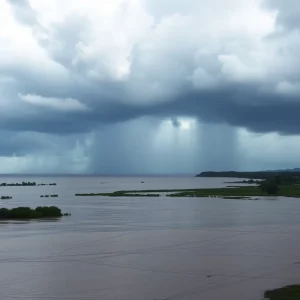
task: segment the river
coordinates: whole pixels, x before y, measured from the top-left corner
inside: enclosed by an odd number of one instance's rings
[[[287,284],[300,283],[300,244],[298,238],[300,231],[300,199],[293,199],[269,197],[256,201],[209,198],[143,198],[75,197],[75,193],[110,192],[118,190],[153,189],[176,189],[226,186],[228,179],[216,178],[196,178],[191,176],[157,177],[152,176],[126,177],[67,176],[47,177],[16,177],[0,176],[0,182],[12,183],[26,181],[34,181],[38,183],[58,183],[54,186],[18,187],[0,187],[0,196],[13,196],[12,200],[0,200],[0,207],[55,205],[73,215],[57,220],[31,221],[27,222],[9,221],[0,223],[0,276],[1,300],[16,299],[144,300],[162,299],[173,300],[220,299],[241,300],[261,300],[264,290],[280,287]],[[39,198],[49,194],[58,194],[59,198]]]

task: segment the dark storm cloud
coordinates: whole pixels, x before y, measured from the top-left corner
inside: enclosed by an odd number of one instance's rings
[[[234,89],[216,92],[206,93],[187,93],[180,98],[173,102],[162,106],[158,109],[154,108],[153,114],[161,114],[170,117],[177,115],[196,117],[205,122],[212,123],[225,123],[233,126],[244,127],[250,130],[263,133],[270,132],[278,132],[282,134],[300,134],[300,121],[298,113],[300,110],[300,103],[295,99],[292,101],[276,95],[260,95],[247,90],[247,96],[241,96],[241,99],[237,98]],[[252,99],[261,104],[253,104]],[[250,101],[245,101],[246,97]]]
[[[25,111],[31,111],[31,113],[25,114],[16,114],[8,116],[3,116],[0,121],[0,127],[16,131],[33,131],[60,134],[67,134],[79,132],[87,132],[102,125],[123,122],[143,116],[156,116],[162,118],[171,118],[174,127],[180,127],[181,123],[176,116],[188,116],[197,118],[202,121],[210,123],[225,123],[233,126],[244,127],[256,132],[278,132],[282,134],[300,134],[300,120],[299,116],[300,104],[297,99],[286,98],[282,96],[272,94],[266,95],[253,91],[245,89],[245,95],[241,95],[236,92],[235,87],[231,87],[223,90],[203,93],[197,92],[186,92],[171,101],[154,105],[149,105],[137,106],[133,104],[104,101],[97,105],[92,100],[90,110],[80,112],[71,112],[51,111],[41,108],[33,108],[29,105],[21,103]]]
[[[17,132],[5,130],[1,130],[0,133],[1,144],[0,151],[0,157],[3,156],[7,157],[12,156],[23,156],[29,153],[33,155],[38,155],[42,150],[44,153],[50,152],[59,154],[62,148],[74,147],[76,140],[79,136],[70,136],[68,141],[65,140],[64,137],[29,131]]]
[[[180,120],[177,120],[179,119],[174,117],[172,118],[171,119],[172,125],[177,128],[180,128],[181,124]]]
[[[0,131],[1,146],[0,149],[0,156],[10,156],[12,155],[21,156],[27,153],[41,150],[40,144],[34,139],[30,139],[30,142],[29,140],[30,136],[25,134],[18,134],[17,136],[15,132],[5,131]]]

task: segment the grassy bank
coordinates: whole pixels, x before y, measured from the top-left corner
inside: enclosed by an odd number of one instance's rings
[[[260,187],[254,186],[248,186],[246,187],[220,188],[212,189],[201,189],[185,191],[182,191],[171,193],[167,196],[174,197],[208,197],[212,196],[227,197],[245,197],[249,196],[254,197],[270,196],[263,192]],[[300,186],[296,185],[283,185],[285,186],[280,186],[279,191],[274,196],[296,197],[300,197]]]
[[[160,195],[161,194],[156,194],[150,193],[152,194],[146,194],[151,192],[153,191],[115,191],[117,192],[107,193],[91,193],[75,194],[75,196],[79,196],[83,197],[90,196],[99,196],[116,197],[159,197]],[[155,191],[153,192],[157,192],[159,191]]]
[[[273,300],[299,300],[300,298],[300,285],[292,285],[286,287],[269,291],[266,291],[264,296],[266,299]]]
[[[118,191],[110,193],[94,193],[76,194],[76,196],[95,196],[118,197],[158,197],[162,193],[167,193],[167,197],[218,197],[230,199],[245,199],[248,197],[257,197],[270,196],[262,191],[260,187],[256,186],[244,186],[242,187],[236,187],[201,189],[188,189],[166,190],[140,190]],[[296,198],[300,197],[300,185],[294,185],[290,184],[288,185],[281,185],[278,191],[275,196],[296,197]]]

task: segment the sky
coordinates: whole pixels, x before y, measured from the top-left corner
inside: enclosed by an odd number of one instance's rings
[[[300,25],[300,7],[297,0],[209,0],[180,0],[0,0],[0,139],[0,173],[94,173],[111,175],[116,174],[194,174],[207,170],[257,170],[300,167]]]

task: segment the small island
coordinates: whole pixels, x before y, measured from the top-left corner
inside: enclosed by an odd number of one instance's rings
[[[89,193],[75,194],[75,196],[79,196],[83,197],[90,196],[100,196],[119,197],[125,197],[123,196],[130,197],[158,197],[161,195],[159,194],[152,193],[153,191],[145,191],[140,190],[138,191],[118,191],[110,193]],[[160,191],[155,191],[153,192],[158,192]],[[147,192],[151,192],[151,193],[147,193]]]
[[[0,220],[10,220],[27,219],[31,219],[52,218],[59,218],[63,216],[69,216],[71,215],[67,213],[63,214],[59,208],[54,206],[48,207],[44,206],[46,207],[38,207],[34,209],[32,209],[28,207],[19,207],[11,209],[3,208],[0,209]]]
[[[39,196],[42,198],[46,197],[47,198],[51,197],[52,198],[56,198],[59,196],[56,194],[52,195],[43,195]]]
[[[12,197],[10,196],[1,196],[1,200],[5,200],[12,199]]]
[[[55,186],[58,184],[54,183],[46,184],[44,183],[38,184],[35,182],[24,182],[20,183],[2,183],[1,182],[0,187],[10,187],[19,186],[17,187],[22,186],[20,187],[29,186],[47,186],[47,185],[51,186]]]

